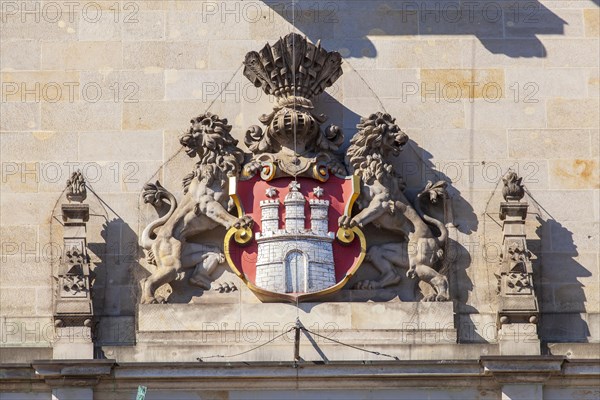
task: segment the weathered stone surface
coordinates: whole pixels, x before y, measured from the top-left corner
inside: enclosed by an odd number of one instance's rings
[[[9,162],[13,161],[17,163],[15,172],[18,177],[26,180],[34,178],[42,181],[44,161],[65,161],[70,159],[69,155],[77,152],[77,135],[70,132],[62,132],[60,133],[51,131],[47,132],[41,131],[37,132],[29,130],[28,132],[19,133],[15,132],[3,132],[2,137],[3,145],[0,153],[2,157],[3,162]],[[18,165],[26,161],[35,167],[30,170],[26,166]],[[11,170],[5,168],[5,176],[12,174]]]
[[[238,39],[243,40],[249,38],[250,27],[255,25],[244,23],[245,24],[236,23],[236,18],[232,16],[228,18],[224,18],[219,11],[216,15],[204,15],[196,10],[184,12],[174,11],[168,13],[166,20],[166,36],[167,40],[182,41],[213,40]],[[198,25],[198,21],[209,21],[210,23]],[[238,15],[237,20],[241,19],[239,12],[234,12]],[[220,29],[213,29],[216,25]]]
[[[504,70],[498,69],[421,69],[421,95],[423,100],[431,100],[427,92],[433,90],[435,95],[443,98],[447,101],[457,101],[457,99],[492,98],[495,100],[505,97],[504,91],[505,83]]]
[[[597,359],[600,355],[600,350],[595,343],[579,343],[575,342],[563,343],[558,342],[556,343],[548,343],[548,349],[552,355],[563,355],[572,359]]]
[[[98,101],[109,101],[115,103],[133,103],[143,100],[162,100],[164,97],[164,72],[159,69],[145,68],[140,71],[117,71],[108,73],[104,72],[92,72],[86,71],[81,73],[81,80],[80,89],[83,100],[95,102]]]
[[[550,187],[553,189],[600,189],[600,178],[598,174],[598,163],[597,159],[575,159],[573,160],[552,160],[550,163]]]
[[[102,317],[99,322],[96,333],[97,337],[96,341],[104,346],[109,346],[114,345],[118,346],[129,345],[134,345],[136,337],[135,326],[135,316],[115,316],[113,317]],[[112,358],[112,354],[107,354],[107,357]]]
[[[38,317],[31,315],[34,313],[22,313],[12,316],[9,312],[5,314],[5,309],[3,305],[2,310],[3,315],[0,319],[0,329],[2,337],[3,347],[43,348],[50,347],[55,337],[53,324],[51,316],[47,315]],[[6,358],[3,362],[8,362],[11,358]],[[2,354],[6,350],[2,347]],[[26,290],[22,293],[28,294]]]
[[[127,42],[123,43],[123,58],[124,68],[144,71],[157,72],[162,71],[162,69],[172,70],[203,69],[207,68],[209,55],[206,51],[209,42],[205,41],[187,42],[143,41],[145,42]]]
[[[391,331],[423,337],[430,335],[432,340],[437,335],[444,333],[444,342],[455,341],[455,335],[452,303],[447,302],[417,303],[302,303],[297,307],[293,305],[272,303],[260,304],[204,304],[200,309],[195,305],[139,305],[138,331],[150,339],[153,334],[189,331],[204,332],[208,336],[221,335],[215,331],[223,330],[241,333],[246,330],[268,332],[275,330],[279,333],[294,326],[297,317],[309,329],[336,331],[346,331],[355,336],[361,331],[382,332]]]
[[[436,170],[441,172],[446,168],[451,168],[448,164],[449,158],[440,155],[449,152],[453,154],[453,161],[459,162],[462,177],[469,175],[469,168],[472,168],[472,174],[483,174],[484,165],[481,165],[479,160],[496,160],[508,159],[507,149],[507,135],[505,130],[501,129],[484,130],[480,129],[475,130],[446,128],[439,131],[445,138],[443,142],[435,139],[428,129],[412,129],[410,137],[420,149],[423,158],[432,163]],[[407,153],[402,155],[406,157],[400,164],[409,162]],[[410,167],[418,167],[416,159]],[[411,172],[408,165],[406,165],[407,172]],[[431,176],[435,173],[430,171]]]
[[[536,159],[559,158],[586,158],[590,156],[590,148],[581,144],[590,140],[590,130],[582,129],[511,129],[508,130],[509,152],[510,157],[518,159]],[[565,137],[569,137],[569,140],[564,140]]]
[[[131,17],[130,23],[122,23],[122,40],[127,41],[164,40],[166,36],[165,32],[166,26],[166,14],[158,9],[157,11],[146,11],[136,12],[134,17]]]
[[[597,389],[591,388],[582,389],[580,388],[566,388],[547,386],[543,390],[544,399],[551,400],[561,400],[565,399],[580,398],[584,400],[591,400],[595,397],[597,397],[600,393]]]
[[[13,256],[20,257],[22,253],[21,248],[30,249],[35,248],[37,242],[38,244],[38,226],[36,225],[29,226],[19,225],[4,225],[0,227],[0,247],[2,250],[3,262],[7,261],[9,257]]]
[[[540,384],[506,384],[502,386],[502,400],[541,400],[544,398],[543,393],[543,386]]]
[[[43,103],[41,110],[41,125],[42,129],[49,131],[113,131],[121,128],[121,120],[122,104],[113,102],[84,102],[70,103],[64,102],[62,103]]]
[[[593,198],[594,194],[592,190],[571,191],[569,192],[557,190],[549,190],[545,191],[535,190],[531,192],[538,203],[544,204],[547,211],[555,221],[588,221],[594,217],[594,205]],[[569,207],[564,207],[565,204],[569,204]]]
[[[585,33],[587,37],[597,38],[600,34],[600,16],[597,9],[583,9],[583,16],[585,28]]]
[[[236,40],[228,40],[208,41],[208,62],[206,66],[209,70],[224,70],[235,71],[240,66],[236,63],[223,63],[222,59],[233,60],[242,60],[245,54],[263,45],[260,41],[254,40]]]
[[[27,242],[3,242],[4,249],[5,253],[2,260],[2,267],[0,270],[0,286],[4,288],[34,287],[49,286],[51,276],[50,267],[44,252],[48,249],[44,249],[37,245],[32,245]],[[11,243],[18,243],[18,250],[14,249]],[[23,269],[23,264],[27,264],[27,272],[25,275]],[[9,252],[19,254],[8,256],[5,254]]]
[[[33,198],[28,198],[28,208],[9,206],[0,208],[0,215],[3,224],[10,225],[38,225],[36,224],[47,225],[50,221],[50,217],[56,198],[56,194],[36,193]],[[2,193],[2,200],[14,204],[19,204],[23,199],[24,194],[16,193]]]
[[[465,120],[468,121],[466,127],[473,129],[491,129],[500,127],[507,128],[534,128],[544,126],[547,120],[554,117],[550,114],[546,115],[545,107],[543,103],[520,103],[516,102],[512,99],[507,98],[496,101],[491,101],[484,99],[479,99],[465,106]],[[499,108],[503,108],[503,114],[498,114],[493,111]]]
[[[182,121],[188,120],[203,110],[197,100],[176,100],[165,103],[158,101],[142,101],[135,103],[127,103],[123,104],[123,130],[141,130],[145,131],[159,129],[183,130]],[[221,115],[227,115],[233,119],[237,116],[237,112],[233,113],[226,110],[233,111],[238,107],[229,105],[224,106],[225,103],[217,102],[211,110],[215,111],[219,109],[226,111]]]
[[[241,103],[245,101],[241,74],[234,75],[235,71],[205,70],[169,70],[165,72],[165,98],[171,100],[200,99],[204,101],[211,101],[216,98],[220,102]],[[232,78],[236,80],[228,87],[227,85]],[[225,90],[223,97],[219,98],[218,94]]]
[[[589,79],[587,74],[582,70],[570,68],[548,68],[544,69],[536,68],[512,67],[514,68],[506,68],[506,81],[507,85],[505,89],[506,96],[513,99],[515,101],[527,103],[536,103],[545,98],[561,97],[566,98],[579,98],[584,97]]]
[[[77,30],[79,18],[72,15],[59,20],[56,19],[57,15],[55,11],[48,11],[48,15],[42,16],[42,10],[41,3],[36,1],[20,8],[18,4],[7,5],[3,13],[3,22],[0,28],[0,34],[3,38],[3,42],[18,39],[45,41],[69,42],[73,42],[77,40]]]
[[[523,323],[517,323],[515,324],[505,324],[498,332],[499,350],[501,355],[529,355],[533,356],[541,354],[540,343],[537,332],[537,328],[535,324]]]
[[[541,67],[544,62],[544,58],[547,53],[545,46],[538,39],[525,38],[508,40],[506,39],[486,39],[485,44],[478,40],[468,37],[460,40],[460,55],[463,67],[492,68],[501,66],[512,68],[519,66],[534,67]],[[493,47],[494,51],[488,49]]]
[[[59,71],[45,72],[38,71],[34,72],[4,72],[0,75],[0,79],[2,79],[4,92],[2,100],[10,102],[51,102],[66,101],[73,102],[79,100],[79,85],[80,77],[79,72],[72,71],[68,72]]]
[[[583,128],[593,128],[598,129],[600,125],[600,101],[597,99],[578,99],[574,100],[560,99],[554,99],[549,101],[547,106],[548,118],[548,126],[552,128],[578,127]]]
[[[405,101],[386,99],[384,104],[391,114],[396,115],[402,115],[401,122],[403,129],[410,130],[415,128],[427,130],[454,129],[462,129],[467,127],[466,115],[464,107],[460,102],[446,102],[439,98],[423,102],[417,98],[410,98]],[[357,112],[368,107],[368,102],[366,107],[357,106],[365,101],[361,98],[357,99],[351,98],[348,106]],[[443,125],[438,117],[438,113],[443,114],[446,121]],[[371,109],[378,109],[382,107],[375,102]],[[432,118],[422,118],[422,115],[430,115]]]
[[[505,18],[505,36],[509,38],[525,38],[530,37],[536,34],[543,34],[552,37],[560,37],[564,36],[571,37],[580,37],[584,36],[583,21],[581,10],[570,10],[562,8],[558,8],[552,11],[540,8],[535,8],[535,17],[531,16],[532,12],[519,7],[515,10],[511,10],[507,7]],[[566,22],[561,29],[557,29],[557,17]]]
[[[45,69],[60,69],[71,70],[86,69],[119,68],[123,65],[121,56],[122,46],[120,42],[47,42],[42,44],[42,67]]]
[[[127,161],[137,161],[158,160],[162,159],[162,132],[159,131],[125,132],[88,132],[80,134],[78,143],[79,149],[80,159],[86,161],[106,160]],[[156,143],[160,143],[160,147],[152,147],[143,145],[149,141]],[[118,141],[121,145],[115,148],[114,144]]]
[[[58,389],[54,389],[52,392],[52,400],[93,400],[94,396],[93,390],[90,388],[62,388]]]
[[[390,5],[386,4],[379,7],[374,6],[370,12],[372,13],[370,18],[364,18],[364,10],[349,7],[345,9],[338,7],[331,7],[331,13],[327,15],[317,15],[317,17],[334,26],[334,33],[335,37],[357,38],[358,39],[366,35],[375,36],[398,35],[417,35],[419,28],[419,18],[418,14],[409,10],[393,9],[394,3]],[[347,24],[342,21],[354,20],[356,24]],[[376,26],[373,25],[371,18],[376,19],[378,22]],[[308,14],[306,17],[311,18]]]
[[[0,45],[0,63],[2,71],[13,70],[36,70],[40,68],[41,64],[41,43],[36,40],[24,40],[4,41],[4,39]]]
[[[545,39],[544,44],[549,58],[545,62],[546,66],[551,67],[598,67],[599,63],[599,59],[596,55],[599,44],[599,39],[583,39],[579,38],[575,39],[570,39],[559,38],[555,39]]]
[[[393,41],[384,40],[378,41],[376,47],[378,51],[377,60],[377,68],[382,69],[389,68],[393,69],[410,68],[426,68],[430,67],[445,68],[461,68],[461,48],[463,47],[458,40],[439,39],[419,40],[409,40]]]
[[[41,123],[41,108],[39,103],[14,102],[6,102],[2,101],[0,104],[0,113],[2,114],[2,118],[0,122],[0,131],[8,132],[17,131],[22,131],[29,132],[40,129]]]

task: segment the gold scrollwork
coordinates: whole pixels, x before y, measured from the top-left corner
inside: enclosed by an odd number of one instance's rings
[[[360,176],[356,175],[352,175],[352,186],[353,192],[349,200],[346,204],[344,212],[344,216],[350,217],[352,213],[352,209],[354,205],[360,194]],[[362,235],[362,231],[357,227],[351,228],[347,228],[339,227],[336,236],[339,241],[344,244],[350,244],[354,239],[357,233]]]
[[[260,177],[265,181],[270,181],[275,178],[276,172],[276,166],[274,163],[268,162],[264,162],[261,168],[260,173]]]
[[[252,230],[253,229],[245,227],[247,228],[236,228],[235,234],[234,235],[234,239],[238,244],[243,245],[247,244],[252,240],[253,234]]]
[[[322,163],[317,163],[313,168],[313,177],[321,182],[326,182],[329,178],[329,174],[327,165],[321,162]]]
[[[345,244],[349,244],[354,240],[355,236],[353,229],[345,228],[339,228],[336,235],[338,240],[343,243]]]
[[[229,178],[229,194],[234,202],[239,217],[241,218],[244,214],[244,210],[238,195],[237,194],[237,179],[234,175]],[[251,228],[246,227],[244,228],[230,228],[234,232],[233,237],[237,244],[243,245],[248,244],[252,239],[253,233]]]

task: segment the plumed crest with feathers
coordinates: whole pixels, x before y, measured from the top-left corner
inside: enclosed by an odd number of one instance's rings
[[[319,41],[316,45],[311,43],[304,37],[295,33],[290,33],[272,45],[268,44],[258,52],[254,51],[247,53],[244,63],[244,75],[257,87],[261,87],[266,94],[271,94],[279,98],[292,96],[303,97],[309,99],[322,93],[325,89],[333,84],[343,73],[341,66],[343,57],[337,52],[328,52],[322,48]]]

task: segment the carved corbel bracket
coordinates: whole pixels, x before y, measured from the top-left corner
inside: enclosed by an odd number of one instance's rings
[[[506,383],[513,384],[519,383],[526,384],[541,384],[545,382],[553,376],[561,373],[567,357],[561,356],[482,356],[479,361],[484,369],[484,375],[491,375],[497,382],[502,384]]]
[[[110,376],[116,364],[115,360],[110,360],[45,360],[33,361],[31,365],[35,372],[36,376],[44,380],[47,385],[58,387],[62,387],[66,386],[75,387],[92,387],[96,385],[101,378]]]

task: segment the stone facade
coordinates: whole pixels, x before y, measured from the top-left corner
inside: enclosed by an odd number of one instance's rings
[[[513,2],[327,1],[297,2],[294,14],[289,1],[124,1],[64,2],[0,1],[0,135],[1,147],[0,397],[10,399],[98,399],[134,398],[138,385],[148,385],[152,398],[343,398],[536,399],[597,399],[600,330],[599,187],[599,10],[597,1],[518,0]],[[324,302],[295,306],[262,303],[222,264],[214,273],[223,282],[233,282],[240,290],[224,293],[204,292],[175,280],[171,305],[138,305],[139,281],[148,275],[137,244],[142,228],[154,217],[139,198],[147,181],[176,182],[189,171],[190,160],[180,149],[178,138],[192,117],[209,110],[229,119],[241,144],[245,131],[274,101],[244,79],[240,65],[245,54],[293,31],[342,54],[344,75],[318,99],[318,106],[351,137],[360,116],[387,109],[412,139],[397,162],[411,195],[429,179],[450,181],[454,220],[450,243],[456,266],[448,272],[452,303],[416,304],[411,280],[403,279],[397,290],[365,291],[345,290]],[[64,246],[63,205],[68,203],[63,184],[79,168],[88,182],[86,237],[92,284],[94,360],[72,362],[53,357],[58,341],[54,303]],[[500,326],[500,311],[507,310],[497,291],[504,260],[501,179],[510,168],[518,172],[526,188],[527,216],[519,225],[532,255],[525,272],[533,278],[539,321]],[[250,350],[292,327],[297,317],[313,331],[354,346],[400,357],[402,362],[347,347],[314,336],[301,338],[300,355],[313,363],[293,362],[293,337],[284,337],[225,364],[196,361],[196,357],[237,354]],[[91,331],[67,326],[66,359],[90,352]],[[371,279],[378,274],[366,264],[356,279]]]

